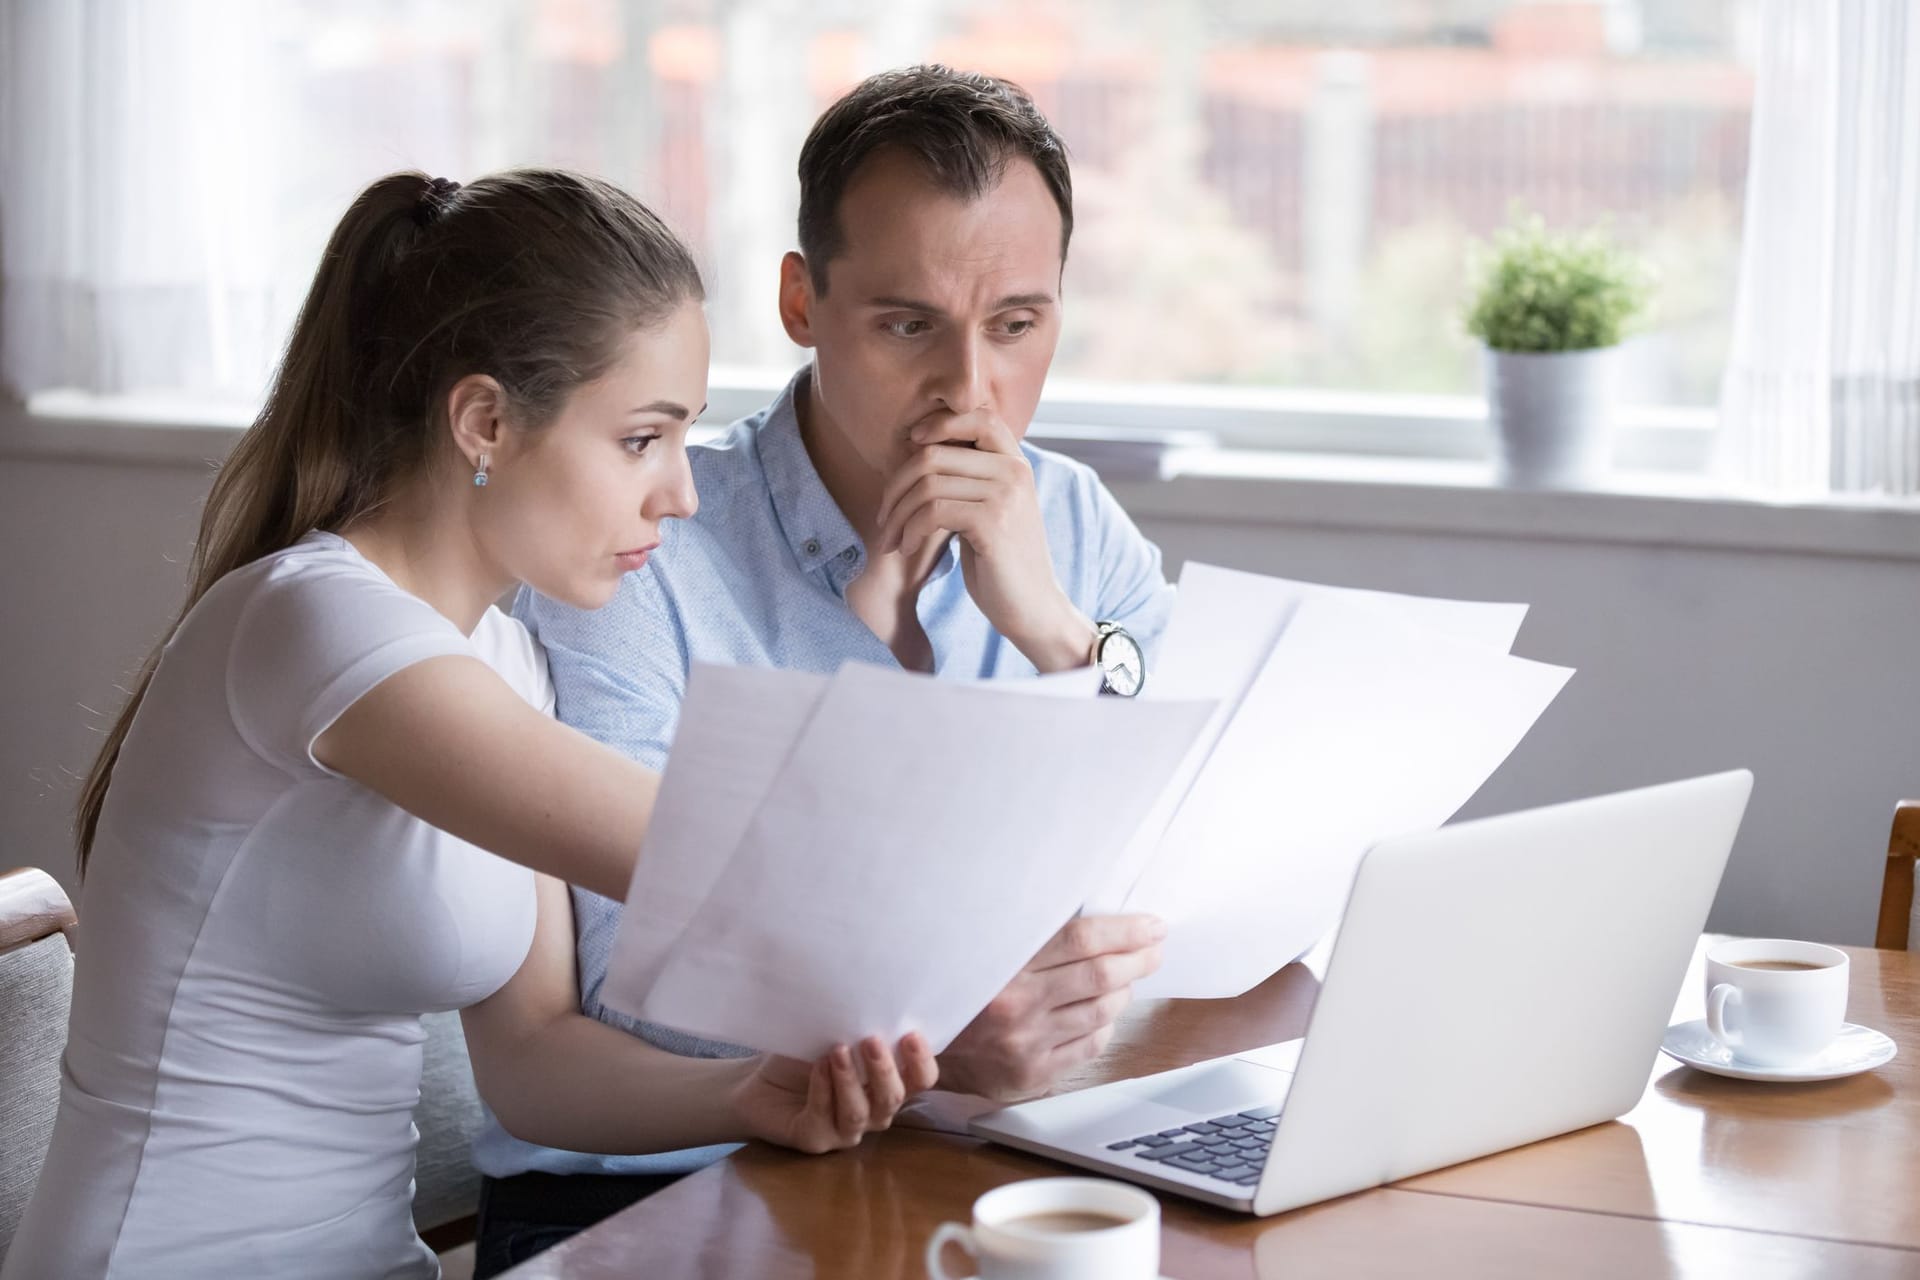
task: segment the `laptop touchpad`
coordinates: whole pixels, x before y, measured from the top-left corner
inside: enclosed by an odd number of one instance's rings
[[[1261,1105],[1272,1105],[1281,1101],[1292,1082],[1292,1072],[1272,1069],[1235,1059],[1220,1063],[1203,1071],[1147,1087],[1135,1096],[1164,1105],[1210,1116]]]

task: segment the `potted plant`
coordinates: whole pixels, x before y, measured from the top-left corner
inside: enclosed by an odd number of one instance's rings
[[[1465,317],[1466,329],[1484,344],[1485,384],[1502,483],[1532,488],[1580,488],[1596,484],[1609,467],[1611,387],[1620,340],[1651,299],[1651,274],[1643,262],[1598,230],[1550,233],[1540,216],[1520,216],[1494,236],[1490,250],[1482,248],[1475,292]]]

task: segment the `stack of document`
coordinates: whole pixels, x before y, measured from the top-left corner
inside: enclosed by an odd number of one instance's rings
[[[1438,827],[1454,814],[1509,755],[1573,672],[1509,654],[1527,608],[1317,586],[1189,563],[1180,580],[1178,602],[1144,697],[1218,700],[1215,715],[1088,909],[1154,912],[1170,924],[1162,968],[1135,988],[1142,996],[1221,997],[1242,993],[1305,952],[1338,921],[1359,859],[1370,846],[1391,836]]]
[[[601,994],[605,1003],[662,1026],[805,1059],[873,1033],[892,1039],[916,1029],[941,1051],[1075,912],[1147,911],[1170,923],[1162,970],[1135,988],[1145,996],[1230,996],[1251,987],[1305,951],[1337,921],[1359,857],[1381,838],[1443,824],[1506,758],[1572,673],[1509,654],[1526,608],[1321,587],[1189,563],[1143,698],[1095,698],[1086,671],[1030,681],[960,682],[852,664],[833,675],[697,665]]]
[[[693,668],[678,730],[611,956],[601,1000],[644,1019],[709,1038],[807,1059],[874,1033],[893,1039],[917,1029],[940,1052],[1084,903],[1209,722],[1212,701],[1098,699],[1088,671],[1033,681],[962,682],[850,663],[833,676],[704,665]]]

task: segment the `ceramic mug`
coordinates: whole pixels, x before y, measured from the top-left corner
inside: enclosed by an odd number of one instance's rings
[[[1153,1195],[1124,1183],[1094,1178],[1043,1178],[1010,1183],[983,1194],[973,1205],[971,1226],[949,1221],[937,1227],[926,1249],[926,1269],[933,1280],[961,1280],[945,1268],[941,1253],[952,1242],[975,1259],[979,1280],[1158,1280],[1160,1256],[1160,1208]]]
[[[1726,1047],[1737,1061],[1759,1066],[1794,1066],[1813,1058],[1834,1041],[1845,1021],[1850,962],[1843,951],[1816,943],[1776,939],[1744,939],[1719,944],[1708,951],[1706,963],[1707,1027],[1714,1039]]]

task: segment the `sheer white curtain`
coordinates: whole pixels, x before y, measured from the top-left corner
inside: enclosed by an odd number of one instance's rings
[[[255,401],[262,390],[332,224],[357,191],[379,174],[412,166],[465,179],[479,169],[538,158],[528,132],[545,117],[531,105],[515,105],[531,60],[511,52],[529,44],[529,6],[516,0],[10,0],[0,0],[0,383],[19,396],[50,388]]]
[[[1766,0],[1761,5],[1760,57],[1737,314],[1721,409],[1721,462],[1732,480],[1785,498],[1834,493],[1920,495],[1920,5],[1903,0]]]
[[[216,392],[256,378],[266,362],[267,211],[255,195],[268,187],[275,160],[269,43],[259,37],[260,6],[211,0],[13,0],[7,6],[0,80],[0,258],[4,281],[0,334],[6,380],[17,394],[64,386],[105,393],[157,386]]]

